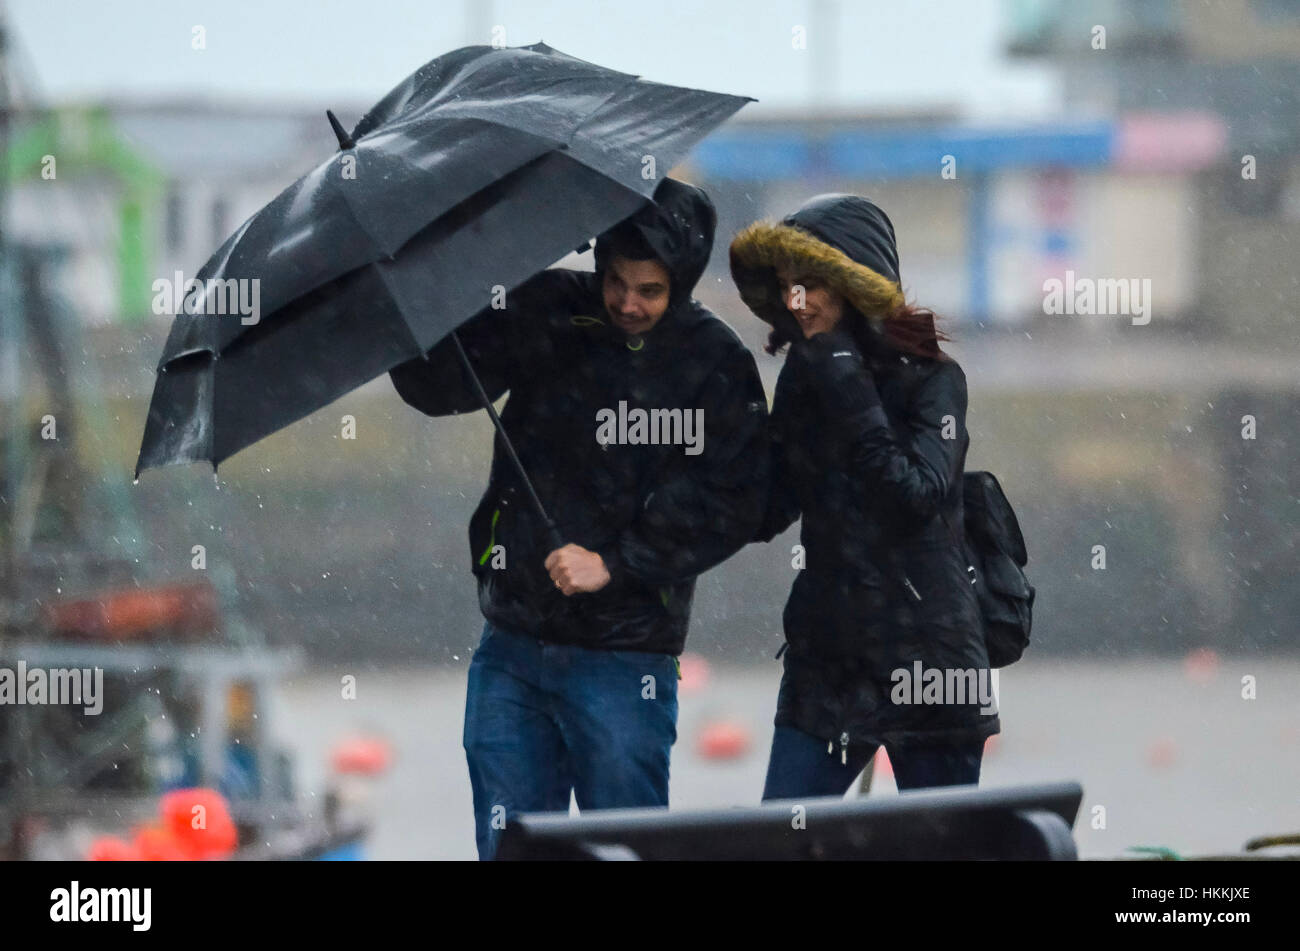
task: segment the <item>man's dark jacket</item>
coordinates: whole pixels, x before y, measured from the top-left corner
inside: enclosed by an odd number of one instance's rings
[[[551,549],[543,525],[497,437],[489,484],[469,524],[469,551],[484,616],[495,625],[546,641],[606,649],[680,654],[684,646],[696,576],[729,557],[752,538],[761,518],[767,489],[766,400],[753,358],[730,327],[690,297],[711,252],[716,215],[707,197],[699,189],[668,179],[656,191],[656,204],[634,218],[634,224],[671,273],[669,310],[648,333],[632,337],[610,324],[600,287],[610,248],[604,237],[596,244],[597,273],[549,269],[508,294],[505,310],[485,309],[458,331],[489,397],[510,393],[500,417],[562,539],[600,553],[612,576],[601,591],[565,597],[542,566]],[[449,340],[390,372],[396,389],[406,402],[432,416],[480,409]],[[620,402],[631,410],[680,410],[680,417],[703,410],[703,451],[689,455],[685,444],[598,443],[598,411],[620,412]]]

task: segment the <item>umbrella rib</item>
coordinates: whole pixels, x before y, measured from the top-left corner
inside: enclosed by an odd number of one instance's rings
[[[338,184],[333,184],[333,191],[342,197],[350,218],[355,225],[370,239],[372,245],[382,253],[381,257],[373,259],[369,264],[390,256],[386,243],[377,238],[358,216],[357,208],[353,205],[349,189],[345,188]],[[506,173],[507,175],[526,165],[548,151],[553,151],[559,149],[566,149],[567,143],[561,142],[551,137],[541,135],[491,120],[470,117],[477,121],[481,121],[520,135],[525,135],[550,147]],[[410,162],[403,162],[401,167],[406,171],[415,175],[436,187],[439,182],[436,174]],[[409,240],[412,235],[404,235],[401,244]],[[490,187],[497,178],[486,183],[482,187]],[[440,215],[430,220],[426,225],[436,220]],[[385,127],[384,131],[391,131],[391,127]],[[335,161],[332,157],[329,162]],[[357,145],[363,144],[359,141]]]

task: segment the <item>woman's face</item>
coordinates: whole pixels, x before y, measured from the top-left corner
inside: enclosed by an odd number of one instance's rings
[[[833,330],[839,324],[844,312],[844,301],[842,296],[794,268],[778,267],[776,273],[784,304],[796,320],[805,338]]]

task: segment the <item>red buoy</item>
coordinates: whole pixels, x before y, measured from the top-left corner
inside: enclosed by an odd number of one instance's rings
[[[1219,655],[1214,650],[1207,648],[1199,648],[1188,653],[1184,660],[1184,671],[1188,679],[1196,683],[1206,683],[1213,679],[1217,673],[1220,665]]]
[[[391,749],[387,741],[379,738],[358,737],[340,742],[334,749],[332,760],[333,769],[339,773],[349,773],[365,775],[374,775],[384,772],[391,763]]]
[[[700,755],[708,759],[733,759],[744,755],[750,747],[751,739],[749,730],[739,723],[727,721],[716,721],[706,725],[701,731],[697,744],[697,750]]]
[[[141,857],[137,848],[131,843],[117,837],[104,835],[97,837],[91,844],[86,857],[91,861],[138,861]]]
[[[1162,737],[1155,740],[1148,745],[1146,755],[1148,765],[1153,768],[1168,768],[1176,762],[1178,757],[1177,747],[1173,739],[1168,737]]]
[[[184,861],[194,858],[175,837],[170,829],[164,826],[145,826],[136,830],[133,841],[133,845],[142,861]]]
[[[160,803],[160,817],[171,838],[186,854],[185,858],[200,859],[224,858],[233,853],[238,846],[238,835],[225,798],[215,790],[204,788],[172,790],[163,796]]]
[[[678,685],[679,692],[686,693],[698,691],[707,686],[711,678],[711,668],[707,660],[698,654],[690,653],[683,653],[679,658],[680,677]]]

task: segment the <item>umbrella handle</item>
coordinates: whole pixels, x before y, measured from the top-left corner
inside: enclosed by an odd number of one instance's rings
[[[534,487],[505,430],[503,424],[471,363],[455,329],[450,334],[463,368],[466,372],[483,406],[487,411],[512,463],[521,479],[532,504],[545,525],[547,538],[552,551],[562,547],[566,544],[554,520],[550,517],[536,492]]]

